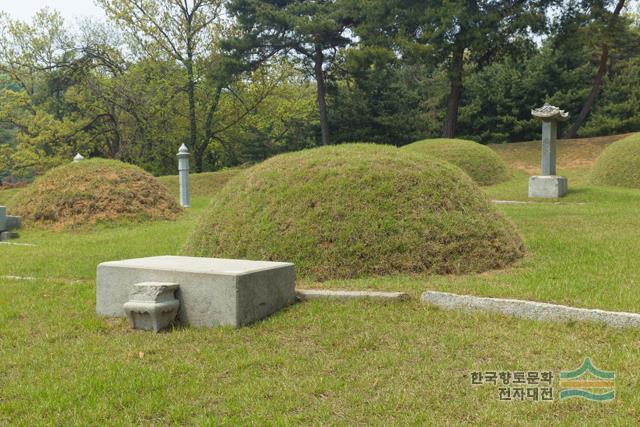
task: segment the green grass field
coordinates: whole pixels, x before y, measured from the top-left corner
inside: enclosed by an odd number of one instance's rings
[[[596,142],[594,150],[580,150],[587,141],[561,142],[559,172],[569,177],[570,193],[560,201],[498,205],[522,232],[528,251],[526,258],[511,269],[467,276],[402,275],[318,283],[302,282],[298,286],[318,288],[407,290],[414,298],[410,301],[395,303],[318,301],[301,303],[241,330],[182,328],[158,335],[130,330],[125,320],[97,318],[95,314],[95,267],[101,261],[178,252],[210,199],[204,195],[194,197],[193,207],[175,221],[59,233],[24,230],[16,243],[30,243],[37,246],[0,245],[0,425],[80,424],[229,425],[331,424],[336,425],[445,425],[469,423],[485,425],[519,425],[561,423],[567,425],[637,425],[640,419],[640,330],[616,330],[595,324],[533,322],[499,315],[443,311],[418,303],[420,292],[431,289],[487,296],[511,297],[604,309],[640,312],[640,216],[640,190],[590,186],[588,178],[595,151],[615,138]],[[480,370],[555,371],[576,369],[588,355],[600,369],[616,371],[616,400],[607,404],[574,399],[549,403],[498,401],[496,386],[470,386],[470,372]],[[484,189],[493,200],[526,200],[527,171],[536,169],[535,148],[526,143],[495,148],[516,169],[510,181]],[[10,197],[0,190],[0,203]],[[562,153],[573,153],[569,162]]]

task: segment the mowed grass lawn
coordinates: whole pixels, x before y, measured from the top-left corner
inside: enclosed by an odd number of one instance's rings
[[[178,252],[209,198],[194,197],[194,207],[177,221],[136,226],[104,227],[91,231],[60,233],[24,230],[18,242],[37,246],[0,245],[0,424],[110,424],[181,424],[204,425],[237,424],[438,425],[472,423],[485,425],[562,423],[570,425],[632,425],[640,422],[640,330],[616,330],[595,324],[534,322],[497,315],[444,311],[418,303],[419,294],[427,289],[563,303],[576,306],[640,312],[640,216],[640,191],[589,186],[588,175],[592,152],[561,166],[559,172],[569,177],[571,192],[560,201],[498,205],[517,225],[527,244],[528,256],[512,269],[468,276],[431,276],[407,275],[318,283],[301,282],[298,286],[318,288],[407,290],[414,298],[402,303],[313,301],[297,304],[265,320],[241,330],[182,328],[158,335],[130,330],[125,320],[100,318],[95,315],[95,267],[101,261]],[[616,401],[603,403],[574,400],[549,402],[499,402],[497,386],[470,386],[471,371],[558,371],[576,369],[588,355],[600,369],[616,371]],[[493,200],[526,200],[527,168],[535,168],[536,157],[524,146],[513,145],[496,149],[507,161],[526,151],[509,182],[484,189]],[[7,276],[32,277],[28,281]]]

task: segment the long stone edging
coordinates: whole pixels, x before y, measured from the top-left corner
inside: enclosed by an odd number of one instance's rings
[[[584,202],[559,202],[561,201],[550,202],[534,201],[530,200],[526,201],[518,200],[498,200],[494,199],[490,202],[501,205],[504,204],[528,204],[551,205],[555,205],[559,204],[566,205],[584,205],[588,203]]]
[[[587,321],[603,323],[609,326],[617,328],[634,327],[640,327],[640,314],[635,313],[606,311],[595,309],[576,308],[567,306],[522,300],[481,297],[466,295],[457,295],[451,293],[432,291],[422,293],[421,302],[432,304],[445,309],[455,309],[474,310],[494,312],[535,320],[558,321]]]
[[[409,299],[409,294],[402,292],[387,292],[365,291],[351,291],[329,290],[296,289],[296,293],[299,299],[305,300],[325,298],[328,299],[352,299],[365,298],[391,300],[405,300]]]

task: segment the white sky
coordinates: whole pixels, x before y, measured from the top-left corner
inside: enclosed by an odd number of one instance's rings
[[[100,8],[94,4],[93,0],[0,0],[0,11],[5,12],[15,19],[28,20],[34,15],[37,10],[47,7],[54,9],[60,12],[68,24],[74,24],[78,18],[90,17],[103,18],[104,14]]]
[[[30,20],[31,16],[38,10],[45,7],[58,10],[63,16],[68,25],[75,23],[77,19],[85,17],[104,18],[104,14],[100,8],[96,5],[93,0],[0,0],[0,11],[6,12],[15,19],[26,20]],[[636,10],[639,6],[640,0],[628,0],[629,10]]]

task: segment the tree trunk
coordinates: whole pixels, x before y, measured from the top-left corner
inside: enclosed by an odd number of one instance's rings
[[[330,141],[328,117],[326,103],[326,92],[325,77],[323,69],[324,57],[321,47],[317,44],[315,48],[314,67],[315,76],[317,84],[317,101],[319,109],[322,140],[322,145],[329,145]]]
[[[197,126],[196,117],[195,94],[195,83],[193,69],[192,56],[189,52],[186,66],[188,78],[188,85],[187,90],[188,94],[189,110],[190,136],[189,148],[194,151],[194,156],[195,168],[197,172],[202,172],[203,164],[203,156],[199,153],[204,152],[204,150],[200,150],[197,144]]]
[[[455,137],[458,118],[458,111],[463,89],[463,78],[464,54],[465,48],[462,43],[455,41],[452,61],[450,71],[450,91],[447,102],[447,109],[442,134],[444,138],[451,138]]]
[[[565,138],[576,138],[578,130],[582,126],[596,101],[602,86],[603,78],[605,74],[609,56],[609,45],[605,42],[602,47],[602,51],[597,72],[592,84],[591,90],[582,107],[582,108],[575,121],[563,136]],[[625,4],[625,0],[619,0],[612,15],[609,26],[611,28],[616,20]]]

